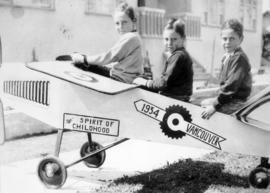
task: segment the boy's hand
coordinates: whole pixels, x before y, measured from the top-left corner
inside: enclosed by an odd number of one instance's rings
[[[138,77],[133,80],[133,84],[145,86],[147,86],[147,80],[143,78],[139,77]]]
[[[84,56],[81,54],[77,53],[73,53],[72,55],[71,53],[71,57],[74,64],[84,63]]]
[[[203,116],[200,116],[204,119],[209,119],[216,111],[215,107],[212,105],[208,105],[210,106],[206,106],[204,111],[203,111],[201,115]]]

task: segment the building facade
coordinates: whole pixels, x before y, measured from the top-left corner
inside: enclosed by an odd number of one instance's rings
[[[2,42],[3,57],[3,62],[22,62],[52,60],[58,55],[76,52],[81,52],[87,54],[94,54],[102,52],[109,48],[114,44],[118,37],[111,17],[114,9],[117,4],[125,0],[13,0],[0,0],[0,34]],[[253,68],[258,68],[260,64],[262,41],[261,43],[262,27],[262,0],[146,0],[126,0],[132,6],[137,7],[138,21],[138,30],[143,39],[145,50],[148,54],[154,76],[159,73],[163,62],[162,55],[163,51],[162,32],[163,27],[166,21],[170,17],[177,17],[182,18],[186,21],[187,39],[186,46],[197,66],[203,67],[206,72],[214,75],[220,67],[220,62],[223,52],[220,42],[220,27],[222,22],[229,18],[238,18],[244,25],[244,40],[242,46],[249,57]]]

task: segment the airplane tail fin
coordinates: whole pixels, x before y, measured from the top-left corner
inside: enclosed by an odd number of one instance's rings
[[[4,143],[5,141],[5,131],[4,116],[4,112],[3,105],[0,99],[0,145]]]
[[[0,38],[0,66],[1,68],[2,60],[2,50],[1,37]]]

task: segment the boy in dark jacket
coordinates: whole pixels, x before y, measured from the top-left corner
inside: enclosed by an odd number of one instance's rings
[[[161,75],[153,80],[146,80],[140,77],[135,79],[133,83],[147,87],[150,90],[157,91],[161,94],[169,97],[188,102],[192,94],[193,74],[192,62],[191,58],[185,48],[184,45],[186,39],[185,30],[185,24],[181,20],[177,20],[172,18],[165,27],[163,34],[164,45],[165,45],[168,56],[165,63],[164,68]]]
[[[227,114],[230,114],[242,107],[249,96],[251,92],[252,80],[250,71],[251,69],[249,61],[246,55],[243,51],[240,46],[243,40],[243,28],[242,24],[238,21],[234,19],[230,19],[223,24],[221,33],[222,43],[225,53],[222,59],[222,65],[220,74],[219,78],[220,84],[218,95],[216,98],[207,99],[201,102],[201,106],[206,108],[202,114],[202,118],[208,119],[217,111]]]

